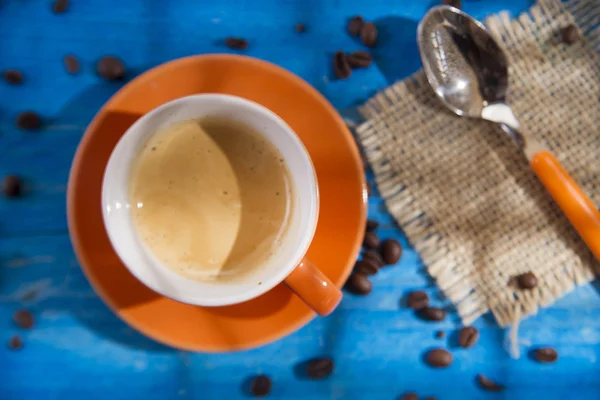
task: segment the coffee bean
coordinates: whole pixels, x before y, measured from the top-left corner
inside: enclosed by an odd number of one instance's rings
[[[537,286],[537,277],[532,272],[528,272],[517,276],[517,281],[519,288],[524,289],[532,289]]]
[[[387,239],[383,241],[381,248],[381,252],[383,259],[387,265],[393,265],[397,263],[400,259],[402,255],[402,248],[400,244],[397,240],[393,239]]]
[[[445,338],[446,334],[444,331],[437,331],[435,335],[435,336],[437,339],[441,339]]]
[[[356,51],[349,54],[347,58],[349,65],[353,68],[365,68],[369,67],[372,61],[372,55],[365,51]]]
[[[334,363],[332,359],[327,357],[322,358],[316,358],[311,360],[307,363],[306,370],[306,374],[309,378],[314,379],[322,379],[330,376],[333,371],[334,367]]]
[[[77,74],[79,71],[80,67],[78,59],[75,56],[71,55],[66,55],[63,60],[66,69],[69,74]]]
[[[335,76],[339,79],[344,79],[348,78],[351,74],[351,69],[348,63],[347,57],[346,57],[345,53],[341,51],[337,51],[334,56],[333,65]]]
[[[13,321],[17,327],[24,329],[30,329],[32,328],[34,324],[34,320],[32,315],[29,311],[25,310],[17,310],[13,315]]]
[[[374,275],[378,272],[379,268],[375,260],[368,258],[362,258],[364,259],[360,261],[356,264],[355,268],[355,272],[364,274],[365,275]]]
[[[579,39],[579,34],[578,30],[576,26],[572,24],[569,25],[561,29],[561,35],[562,39],[565,44],[570,45],[578,41]]]
[[[477,329],[471,326],[462,328],[459,334],[458,340],[459,346],[465,348],[469,348],[473,346],[477,342],[479,337],[479,333]]]
[[[366,230],[368,231],[372,231],[378,228],[380,224],[379,223],[379,222],[372,220],[368,219],[366,225]]]
[[[418,396],[417,394],[413,392],[411,392],[404,394],[401,398],[401,400],[418,400]]]
[[[364,19],[360,16],[355,16],[348,21],[347,29],[348,33],[352,36],[357,36],[359,35],[364,24]]]
[[[423,399],[425,400],[436,400],[436,397],[432,396],[425,398]]]
[[[453,357],[446,349],[433,349],[429,351],[426,355],[426,360],[429,365],[436,368],[443,368],[447,367],[451,365],[453,361]]]
[[[259,375],[254,378],[251,383],[250,390],[251,394],[256,397],[262,397],[267,395],[271,392],[272,384],[271,379],[267,376],[263,375]]]
[[[3,72],[3,77],[6,82],[12,85],[17,85],[22,83],[23,81],[23,76],[21,72],[17,70],[7,70]]]
[[[368,22],[362,26],[360,34],[361,40],[364,45],[368,47],[373,47],[376,45],[378,37],[378,33],[377,29],[373,23]]]
[[[363,259],[369,259],[373,261],[378,267],[379,268],[385,266],[385,263],[378,252],[376,250],[370,249],[366,250],[363,254]]]
[[[553,348],[549,347],[545,347],[543,348],[539,348],[534,351],[534,356],[537,361],[543,363],[552,363],[556,362],[558,358],[558,354],[556,350]]]
[[[32,131],[41,129],[41,119],[37,113],[30,111],[26,111],[19,114],[16,119],[16,125],[19,129]]]
[[[306,30],[306,28],[304,24],[300,23],[298,23],[295,28],[298,33],[304,33]]]
[[[248,41],[246,39],[237,37],[229,37],[225,39],[225,45],[230,48],[232,49],[239,50],[243,50],[247,49],[248,45]]]
[[[67,10],[68,6],[69,0],[56,0],[53,4],[52,9],[55,14],[59,14],[64,12]]]
[[[103,56],[97,63],[96,68],[98,75],[105,79],[109,81],[114,81],[123,79],[125,75],[126,71],[125,67],[121,60],[114,56]]]
[[[363,243],[364,246],[371,249],[375,249],[379,247],[380,243],[380,240],[376,234],[372,232],[366,232]]]
[[[433,307],[425,307],[419,311],[419,314],[422,319],[429,321],[440,321],[444,320],[446,316],[446,313],[444,309]]]
[[[460,9],[462,5],[461,2],[461,0],[444,0],[440,3],[443,5],[447,5]]]
[[[477,374],[477,380],[481,388],[488,391],[500,391],[504,390],[504,386],[497,383],[493,381],[485,376],[481,374]]]
[[[423,291],[412,291],[408,296],[408,307],[417,310],[421,310],[425,308],[429,305],[429,299],[427,294]]]
[[[370,198],[372,191],[372,187],[370,183],[368,181],[367,184],[367,194]]]
[[[8,345],[9,349],[14,350],[19,350],[23,347],[23,343],[21,338],[19,336],[15,335],[10,338]]]
[[[372,289],[372,285],[367,276],[361,273],[352,273],[346,283],[346,288],[351,292],[358,295],[366,295],[370,293]]]
[[[3,180],[2,189],[4,196],[10,198],[14,198],[20,196],[22,192],[22,186],[21,181],[19,177],[15,175],[6,175]]]

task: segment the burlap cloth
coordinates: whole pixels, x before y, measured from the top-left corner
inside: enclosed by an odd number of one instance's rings
[[[443,292],[455,305],[463,323],[468,324],[490,310],[500,325],[506,326],[552,302],[578,285],[588,282],[600,271],[600,266],[531,171],[525,159],[500,128],[489,122],[458,117],[446,110],[429,87],[423,73],[419,72],[409,79],[395,84],[377,95],[360,109],[367,121],[356,129],[375,174],[377,185],[388,207]],[[484,22],[506,50],[510,61],[510,83],[507,97],[521,123],[523,130],[548,146],[596,204],[600,204],[600,58],[597,51],[600,46],[600,0],[572,0],[562,4],[559,0],[541,0],[527,12],[513,20],[505,12],[491,17]],[[532,270],[539,279],[538,287],[530,291],[519,290],[510,279],[514,276]],[[581,31],[581,40],[571,46],[561,43],[560,28],[575,22]]]

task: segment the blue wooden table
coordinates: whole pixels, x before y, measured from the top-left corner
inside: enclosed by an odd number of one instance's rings
[[[68,238],[65,214],[65,191],[71,159],[87,124],[104,101],[121,86],[102,82],[94,73],[94,63],[101,55],[114,54],[124,59],[131,77],[168,60],[187,55],[229,51],[219,43],[224,36],[237,35],[250,39],[246,54],[272,61],[296,73],[316,87],[345,115],[381,88],[415,71],[420,65],[415,40],[416,23],[433,2],[426,0],[231,0],[211,1],[183,0],[107,1],[73,0],[66,14],[52,15],[50,0],[0,0],[0,70],[13,67],[24,71],[25,84],[12,87],[0,81],[0,175],[16,173],[26,178],[26,197],[16,200],[0,199],[0,341],[6,343],[14,333],[23,336],[24,348],[17,352],[0,345],[0,400],[99,399],[245,399],[247,378],[261,372],[273,378],[272,398],[392,399],[409,390],[440,399],[600,399],[600,298],[594,285],[582,287],[521,324],[519,334],[520,360],[511,359],[505,349],[507,334],[488,317],[482,317],[475,325],[482,331],[479,343],[470,350],[457,349],[455,331],[460,325],[454,313],[443,323],[425,323],[400,306],[400,298],[413,289],[425,289],[438,305],[448,305],[425,274],[417,253],[411,250],[376,195],[369,200],[369,217],[382,222],[381,237],[398,237],[407,248],[399,266],[383,270],[373,279],[374,289],[369,297],[346,295],[338,310],[330,317],[317,319],[291,336],[260,349],[225,355],[195,354],[173,350],[145,338],[115,317],[94,293],[79,268]],[[334,50],[356,51],[361,46],[344,32],[347,17],[358,14],[378,23],[383,43],[373,51],[377,66],[355,72],[349,80],[332,80],[331,59]],[[295,366],[306,358],[328,354],[336,360],[336,369],[331,378],[313,383],[297,376]],[[528,8],[530,0],[463,0],[465,10],[479,18],[506,8],[515,14]],[[451,348],[455,363],[446,370],[432,370],[421,361],[425,350],[436,346]],[[33,109],[44,117],[44,129],[36,133],[18,131],[13,125],[17,112]],[[533,345],[553,345],[561,356],[555,365],[540,365],[528,358],[527,351]],[[13,311],[25,307],[35,315],[35,329],[21,332],[11,321]],[[505,393],[487,393],[476,387],[475,374],[482,373],[507,385]],[[66,74],[61,58],[69,53],[79,56],[83,70],[76,76]],[[306,23],[307,32],[299,35],[295,30],[296,23]],[[449,333],[447,339],[436,339],[433,334],[440,329]]]

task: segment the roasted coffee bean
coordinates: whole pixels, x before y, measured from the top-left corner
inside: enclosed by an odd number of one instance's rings
[[[306,28],[304,24],[300,23],[298,23],[295,28],[298,33],[304,33],[306,30]]]
[[[576,26],[572,24],[569,25],[561,29],[561,35],[562,39],[565,44],[570,45],[578,41],[579,39],[579,34],[578,30]]]
[[[376,250],[370,249],[366,250],[363,254],[363,259],[369,259],[373,261],[378,267],[379,268],[385,266],[385,263],[378,252]]]
[[[333,65],[335,76],[339,79],[344,79],[348,78],[351,74],[351,69],[348,63],[347,57],[346,57],[345,53],[341,51],[337,51],[334,56]]]
[[[443,368],[447,367],[451,365],[453,361],[453,357],[446,349],[433,349],[429,351],[426,355],[426,360],[429,365],[436,368]]]
[[[380,240],[378,236],[373,232],[366,232],[363,243],[364,246],[371,249],[375,249],[379,247],[380,243]]]
[[[366,225],[366,230],[369,231],[373,231],[379,227],[379,222],[372,220],[368,219]]]
[[[481,388],[488,391],[500,391],[504,390],[504,386],[497,383],[493,381],[485,376],[481,374],[477,374],[477,380]]]
[[[267,395],[271,392],[272,384],[271,379],[267,376],[263,375],[259,375],[254,378],[251,383],[250,390],[251,394],[256,397],[262,397]]]
[[[69,74],[77,74],[79,71],[80,67],[78,59],[74,56],[72,55],[68,55],[64,57],[63,61],[66,69]]]
[[[17,85],[22,83],[23,81],[23,76],[21,72],[17,70],[7,70],[3,72],[3,77],[6,82],[12,85]]]
[[[460,9],[462,5],[461,2],[461,0],[444,0],[440,3],[443,5],[447,5]]]
[[[458,341],[459,346],[465,348],[469,348],[476,344],[479,337],[479,333],[477,329],[471,326],[462,328],[459,334]]]
[[[419,309],[419,314],[422,319],[429,321],[441,321],[445,319],[446,315],[446,313],[444,309],[433,307],[426,307],[420,310]]]
[[[532,289],[537,286],[537,277],[532,272],[528,272],[517,276],[517,281],[519,288],[524,289]]]
[[[24,329],[30,329],[32,328],[34,324],[34,320],[32,315],[29,311],[25,310],[17,310],[13,315],[13,321],[17,327]]]
[[[375,260],[368,258],[362,258],[364,259],[358,262],[357,261],[355,268],[355,272],[364,274],[365,275],[374,275],[378,272],[379,268]]]
[[[21,181],[19,177],[15,175],[8,175],[3,178],[2,190],[5,197],[12,198],[20,196],[22,192],[22,186]]]
[[[40,116],[36,113],[31,111],[26,111],[19,114],[16,119],[16,125],[19,129],[32,131],[37,130],[41,128],[41,120]]]
[[[435,335],[435,336],[437,339],[441,339],[445,338],[446,334],[444,331],[437,331]]]
[[[556,350],[553,348],[549,347],[545,347],[543,348],[539,348],[534,351],[534,356],[537,361],[543,363],[552,363],[556,362],[558,358],[558,354]]]
[[[402,248],[400,244],[397,240],[393,239],[387,239],[382,242],[381,248],[381,252],[383,259],[387,265],[393,265],[397,263],[400,259],[402,255]]]
[[[351,292],[358,295],[366,295],[370,293],[372,289],[372,285],[367,276],[361,273],[352,273],[346,283],[346,288]]]
[[[332,359],[328,357],[322,358],[316,358],[309,361],[306,366],[306,374],[309,378],[314,379],[322,379],[330,376],[333,371],[334,367],[334,363]]]
[[[121,60],[114,56],[103,56],[97,63],[96,67],[98,75],[105,79],[109,81],[114,81],[123,79],[125,75],[126,71],[125,67]]]
[[[232,49],[239,50],[243,50],[247,49],[248,45],[248,41],[246,39],[237,37],[229,37],[225,39],[225,45],[230,48]]]
[[[53,4],[52,9],[55,14],[57,14],[62,13],[66,11],[68,7],[69,0],[56,0]]]
[[[360,16],[355,16],[348,21],[347,29],[348,33],[352,36],[357,36],[359,35],[364,24],[364,19]]]
[[[376,26],[372,23],[368,22],[362,26],[360,34],[361,40],[364,45],[368,47],[373,47],[376,45],[378,37],[378,32]]]
[[[400,400],[418,400],[418,396],[417,394],[413,392],[410,392],[403,395]]]
[[[10,350],[19,350],[23,347],[23,343],[21,338],[19,336],[15,335],[9,340],[8,346]]]
[[[368,181],[367,184],[367,195],[370,197],[372,193],[372,187],[370,183]]]
[[[425,308],[429,305],[429,299],[427,293],[423,291],[414,291],[409,294],[407,299],[408,307],[415,310],[421,310]]]
[[[425,398],[423,399],[425,400],[436,400],[436,397],[432,396]]]
[[[365,68],[369,67],[372,61],[372,57],[371,54],[365,51],[356,51],[349,54],[347,58],[349,65],[353,68]]]

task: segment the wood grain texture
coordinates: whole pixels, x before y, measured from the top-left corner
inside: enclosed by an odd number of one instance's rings
[[[382,270],[373,280],[374,290],[368,298],[347,294],[338,310],[330,317],[317,319],[290,337],[259,349],[227,355],[205,355],[175,351],[143,337],[116,318],[93,292],[76,263],[66,230],[65,193],[71,158],[85,128],[97,110],[121,85],[102,82],[94,73],[94,62],[107,53],[121,57],[129,69],[129,78],[167,60],[187,55],[230,51],[220,43],[224,37],[234,35],[249,38],[247,54],[272,61],[300,75],[320,90],[345,115],[352,115],[351,107],[363,102],[377,90],[415,71],[420,66],[415,40],[415,26],[432,1],[346,0],[231,0],[216,2],[185,0],[108,1],[100,2],[72,0],[67,13],[53,16],[49,1],[0,0],[0,70],[17,67],[26,75],[23,86],[10,86],[0,81],[0,174],[16,173],[26,177],[27,195],[19,200],[0,199],[0,340],[6,343],[13,334],[23,335],[24,347],[19,353],[0,345],[0,400],[103,399],[246,399],[247,378],[260,372],[271,376],[274,382],[271,398],[300,399],[394,399],[407,390],[442,399],[459,399],[600,398],[600,299],[594,285],[583,287],[522,323],[519,331],[521,359],[513,361],[503,347],[507,334],[485,316],[475,323],[481,331],[480,343],[468,350],[457,348],[455,331],[459,326],[454,312],[442,323],[422,322],[400,303],[409,290],[426,289],[435,305],[448,306],[423,271],[418,255],[410,247],[385,210],[377,194],[369,200],[369,216],[381,222],[380,236],[398,238],[407,249],[399,265]],[[354,72],[349,80],[335,81],[331,68],[331,56],[336,50],[355,51],[362,46],[345,33],[346,18],[360,13],[381,27],[382,44],[373,51],[375,66]],[[330,355],[337,361],[334,373],[328,380],[309,382],[297,374],[300,362],[319,355]],[[508,0],[504,2],[464,0],[464,9],[479,18],[501,9],[525,10],[530,0]],[[431,370],[421,361],[425,351],[438,346],[450,348],[456,360],[448,370]],[[40,132],[21,132],[14,128],[14,117],[24,109],[41,113],[46,123]],[[538,365],[527,357],[528,348],[545,345],[556,346],[560,358],[555,365]],[[10,321],[13,311],[24,306],[33,312],[37,324],[33,330],[21,332]],[[479,372],[508,386],[504,393],[487,393],[478,389],[475,378]],[[68,76],[61,59],[67,54],[75,54],[81,60],[81,73]],[[306,24],[307,31],[299,35],[294,28],[298,22]],[[435,332],[441,329],[449,334],[444,340],[435,339]]]

